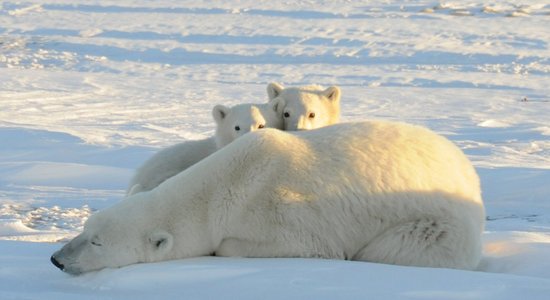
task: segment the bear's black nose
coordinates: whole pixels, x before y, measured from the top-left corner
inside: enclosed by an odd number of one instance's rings
[[[64,270],[64,265],[61,263],[52,255],[51,257],[51,261],[55,266],[61,270]]]

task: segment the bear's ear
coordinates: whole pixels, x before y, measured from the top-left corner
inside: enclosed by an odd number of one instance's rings
[[[284,89],[285,88],[281,85],[277,83],[273,82],[274,83],[269,83],[267,87],[267,93],[270,101],[279,96]]]
[[[340,101],[341,93],[341,91],[339,87],[335,86],[331,86],[323,91],[322,94],[328,99],[333,102],[337,102],[336,103]]]
[[[167,232],[165,231],[160,230],[151,234],[149,238],[149,242],[151,243],[152,248],[156,251],[166,252],[170,250],[172,248],[173,244],[173,236]]]
[[[282,98],[278,98],[268,103],[271,107],[277,114],[277,115],[282,117],[283,111],[286,104],[286,101]]]
[[[138,183],[138,184],[133,185],[129,191],[127,196],[130,196],[138,193],[143,191],[144,189],[142,185]]]
[[[217,105],[213,108],[212,113],[212,115],[215,121],[219,124],[229,113],[231,109],[229,107],[222,105]]]

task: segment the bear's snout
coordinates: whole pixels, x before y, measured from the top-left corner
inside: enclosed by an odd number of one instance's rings
[[[64,265],[58,261],[55,257],[55,255],[52,255],[50,261],[51,259],[52,264],[58,268],[63,271],[64,269]]]

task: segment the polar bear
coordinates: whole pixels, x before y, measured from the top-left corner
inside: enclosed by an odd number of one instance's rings
[[[484,209],[481,196],[479,179],[472,165],[463,153],[450,141],[422,127],[387,121],[368,121],[357,123],[344,123],[308,131],[289,132],[270,129],[260,130],[247,134],[149,191],[136,194],[92,215],[85,224],[83,232],[51,256],[51,260],[57,267],[73,275],[109,267],[118,267],[141,262],[153,262],[209,255],[256,257],[310,257],[332,259],[343,259],[415,266],[475,269],[481,257],[481,236],[484,226]]]
[[[340,104],[341,92],[340,88],[334,86],[324,89],[317,85],[298,87],[285,88],[281,85],[277,83],[270,83],[267,87],[267,91],[269,99],[278,109],[279,114],[284,117],[284,129],[289,131],[298,130],[308,130],[334,124],[339,122],[340,114]]]
[[[246,133],[267,127],[283,129],[283,119],[276,113],[277,107],[271,103],[265,103],[263,104],[241,104],[230,107],[222,105],[216,105],[212,111],[212,115],[216,123],[216,129],[214,137],[198,140],[188,141],[176,144],[160,151],[145,162],[136,172],[130,182],[127,191],[127,195],[131,195],[152,189],[167,179],[182,171],[206,157]]]

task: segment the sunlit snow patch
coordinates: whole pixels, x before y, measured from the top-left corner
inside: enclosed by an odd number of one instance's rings
[[[484,234],[484,257],[480,266],[480,270],[489,272],[506,273],[541,277],[546,278],[550,277],[550,263],[547,258],[550,248],[550,234],[541,232],[528,232],[510,231],[508,232],[488,232]]]
[[[490,120],[487,120],[477,124],[477,126],[481,127],[498,128],[503,128],[508,127],[511,125],[507,123],[502,121],[492,119],[488,119]]]

